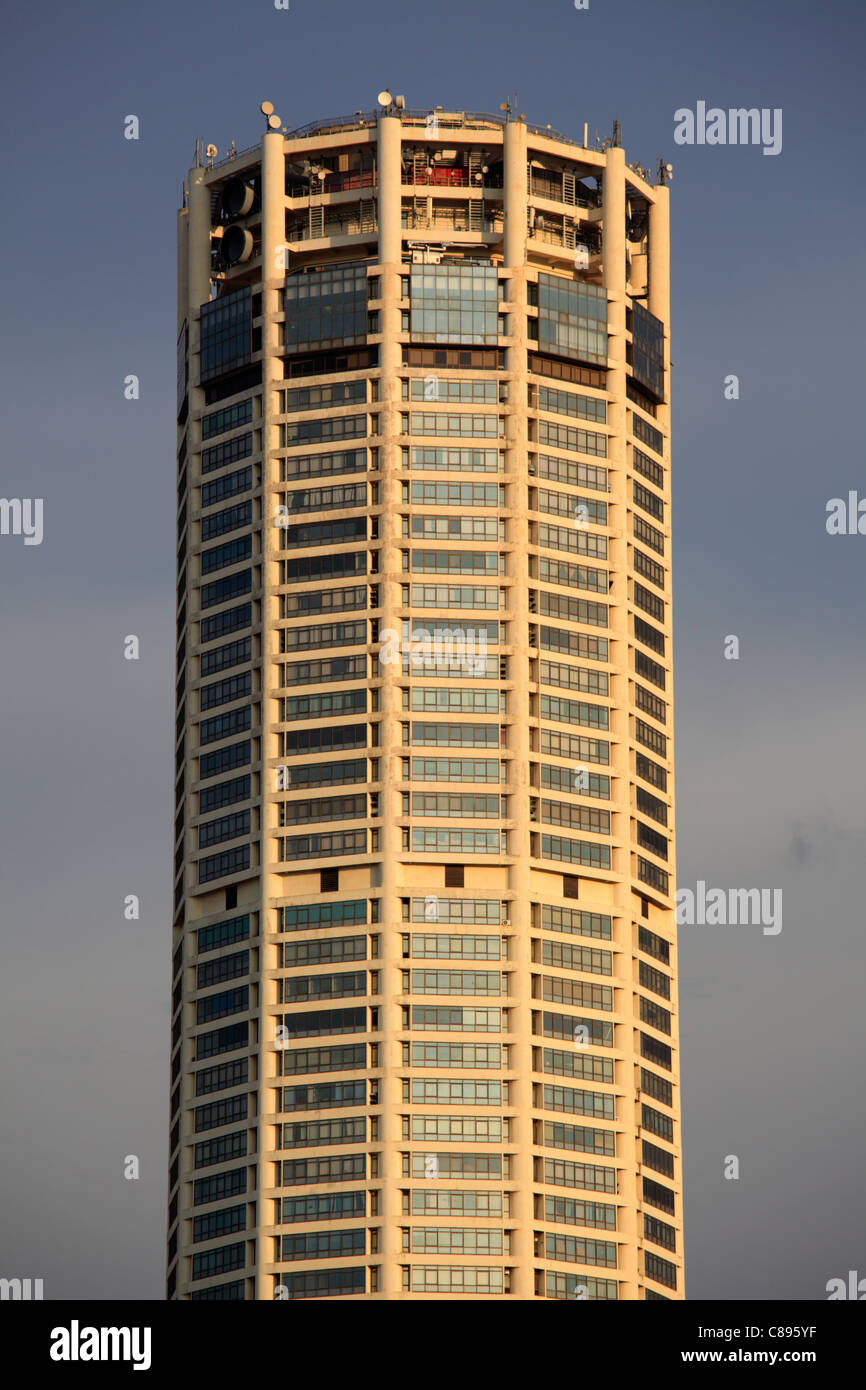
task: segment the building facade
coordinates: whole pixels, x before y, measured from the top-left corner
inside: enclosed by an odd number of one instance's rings
[[[178,617],[168,1297],[176,1299],[682,1299],[683,1291],[672,721],[668,187],[627,163],[617,135],[596,149],[506,115],[410,111],[384,93],[381,110],[286,131],[265,103],[270,128],[256,147],[190,169],[178,222]]]

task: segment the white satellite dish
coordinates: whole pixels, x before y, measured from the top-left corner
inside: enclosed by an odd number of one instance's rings
[[[218,147],[214,144],[208,144],[205,151],[207,159],[215,159],[218,154]]]
[[[386,88],[385,90],[380,91],[377,98],[378,102],[384,109],[391,105],[393,99],[391,93]]]

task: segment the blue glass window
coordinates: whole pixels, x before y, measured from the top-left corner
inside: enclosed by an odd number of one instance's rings
[[[607,301],[604,289],[586,282],[567,280],[561,277],[540,273],[538,285],[538,338],[539,346],[555,354],[604,365],[607,360]]]
[[[495,346],[498,341],[498,289],[496,268],[492,266],[466,265],[419,265],[412,267],[410,287],[412,340],[420,342],[452,342]]]
[[[287,276],[285,291],[285,346],[288,351],[299,351],[313,348],[342,346],[365,341],[367,302],[366,270],[364,265],[348,264],[310,273],[303,272]]]
[[[201,306],[200,325],[201,351],[200,379],[203,384],[250,364],[252,352],[252,319],[250,286],[247,286]]]
[[[660,401],[664,398],[664,324],[636,301],[633,306],[633,374],[635,381],[646,388]]]

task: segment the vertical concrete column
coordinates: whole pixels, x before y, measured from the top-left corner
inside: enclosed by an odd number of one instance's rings
[[[373,675],[383,678],[380,695],[381,857],[381,902],[380,1033],[378,1037],[382,1075],[380,1094],[381,1205],[380,1210],[382,1282],[379,1291],[385,1299],[400,1298],[401,1224],[402,1217],[399,1125],[401,1046],[401,918],[399,897],[402,832],[399,824],[401,757],[401,663],[381,665],[375,652]],[[399,308],[401,261],[401,122],[397,116],[380,116],[377,131],[379,261],[381,265],[380,430],[381,501],[379,586],[381,610],[380,633],[390,629],[400,633],[401,584],[400,455],[400,417],[401,313]]]
[[[187,345],[189,369],[187,452],[190,486],[195,482],[195,456],[201,447],[201,424],[193,415],[204,405],[204,392],[198,384],[198,353],[200,346],[200,306],[210,298],[210,194],[204,182],[206,170],[194,166],[188,173],[188,209],[181,216],[183,228],[178,257],[183,260],[183,284],[185,288],[185,304],[177,306],[187,320]],[[181,1119],[181,1144],[179,1154],[179,1205],[183,1204],[184,1184],[190,1174],[185,1162],[192,1125],[191,1080],[185,1079],[183,1083]],[[190,650],[198,597],[194,587],[198,562],[190,556],[188,560],[187,597],[187,628],[186,649]],[[184,1275],[185,1259],[188,1249],[185,1237],[186,1224],[181,1216],[178,1227],[177,1295],[182,1297],[186,1286]],[[187,786],[192,784],[194,759],[191,740],[187,739],[185,777]],[[189,1058],[189,1032],[185,1027],[182,1045],[184,1057]],[[184,870],[185,890],[192,882],[192,872],[187,865]],[[189,817],[189,796],[183,798],[185,825]],[[188,900],[184,908],[187,924],[191,915]],[[190,701],[188,697],[185,722],[188,727]],[[181,1075],[188,1076],[188,1064],[186,1060]]]
[[[615,1021],[622,1054],[616,1063],[618,1133],[617,1138],[617,1169],[620,1174],[619,1195],[624,1204],[618,1212],[618,1232],[627,1238],[618,1272],[625,1298],[634,1299],[637,1295],[635,1166],[639,1156],[634,1127],[637,1110],[635,1099],[632,917],[633,903],[630,882],[630,833],[631,777],[629,762],[629,660],[628,599],[626,575],[630,502],[627,477],[626,248],[625,224],[626,214],[625,151],[617,146],[607,150],[603,181],[603,266],[608,318],[608,467],[610,471],[610,567],[617,580],[610,598],[610,637],[614,662],[623,674],[613,677],[611,693],[614,699],[612,765],[617,795],[612,807],[618,824],[614,845],[617,875],[614,887],[615,945],[619,947]]]
[[[664,184],[653,189],[654,199],[650,206],[649,217],[648,288],[647,308],[665,324],[665,343],[664,347],[666,400],[658,406],[657,420],[667,435],[670,421],[670,349],[669,332],[670,310],[670,253],[669,230],[669,188]]]
[[[669,659],[673,670],[672,581],[672,527],[670,445],[671,393],[670,354],[670,264],[669,189],[665,184],[654,187],[649,219],[648,287],[648,308],[665,326],[664,355],[665,375],[664,379],[665,401],[657,405],[657,423],[664,433],[667,470],[665,481],[665,531],[669,553],[667,559],[665,593],[666,606],[664,628]],[[674,1102],[679,1141],[675,1158],[676,1166],[677,1215],[673,1223],[680,1233],[676,1261],[679,1266],[677,1298],[685,1298],[682,1234],[682,1151],[680,1061],[678,999],[679,963],[675,912],[671,909],[665,912],[659,924],[664,936],[672,938],[672,967],[674,982],[674,997],[671,1002],[673,1034],[670,1040],[675,1056],[675,1088]],[[669,788],[671,803],[669,814],[669,873],[673,893],[676,885],[676,817],[673,724],[674,693],[672,676],[667,698],[667,716],[671,769]],[[654,917],[658,910],[652,907]]]
[[[262,446],[261,557],[262,577],[261,756],[260,792],[261,841],[260,902],[261,946],[259,966],[261,1021],[258,1103],[259,1149],[257,1193],[257,1219],[260,1230],[272,1225],[273,1217],[262,1194],[272,1183],[266,1153],[273,1149],[274,1127],[262,1118],[273,1111],[273,1092],[277,1069],[273,1019],[268,1010],[277,1002],[273,974],[278,965],[277,943],[270,904],[283,890],[275,859],[278,812],[273,763],[278,753],[278,738],[272,727],[277,717],[277,689],[279,685],[274,659],[279,607],[277,589],[281,531],[274,525],[279,479],[277,456],[279,441],[277,392],[283,375],[279,353],[279,327],[275,317],[283,308],[281,293],[285,278],[285,181],[284,138],[280,132],[267,132],[262,139],[261,191],[262,207],[261,239],[262,249]],[[266,1301],[273,1299],[272,1280],[262,1272],[272,1260],[271,1238],[260,1234],[257,1252],[256,1297]]]
[[[520,1117],[512,1119],[511,1142],[519,1145],[512,1168],[510,1187],[513,1193],[511,1215],[504,1223],[512,1228],[513,1297],[530,1300],[534,1295],[532,1104],[532,1004],[531,997],[529,760],[530,748],[528,556],[528,462],[527,287],[526,254],[527,220],[527,127],[517,120],[504,126],[504,260],[510,275],[509,287],[511,344],[507,350],[509,408],[506,434],[507,502],[511,512],[507,572],[510,582],[508,595],[510,654],[508,701],[508,746],[510,754],[507,789],[510,815],[509,848],[514,860],[509,872],[513,994],[509,1000],[510,1036],[502,1040],[510,1046],[511,1100]]]
[[[189,319],[191,328],[193,313],[197,317],[200,307],[210,299],[210,191],[203,179],[208,171],[193,167],[189,172],[189,258],[186,264],[186,283],[189,289]],[[195,345],[189,344],[199,348],[199,339],[196,334]]]
[[[184,320],[188,315],[189,290],[187,268],[189,249],[189,213],[188,206],[179,209],[177,213],[177,329],[179,334]]]

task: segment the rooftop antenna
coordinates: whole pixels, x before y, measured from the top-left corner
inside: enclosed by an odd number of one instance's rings
[[[265,101],[261,103],[260,109],[262,113],[266,118],[266,128],[272,131],[279,130],[282,124],[281,118],[275,113],[273,103],[269,101]]]
[[[673,174],[673,167],[671,163],[665,163],[662,158],[659,158],[657,168],[657,176],[656,183],[660,186],[664,186],[672,180]]]
[[[614,120],[613,125],[613,131],[611,143],[613,147],[620,147],[622,142],[621,137],[621,124],[619,120]]]

